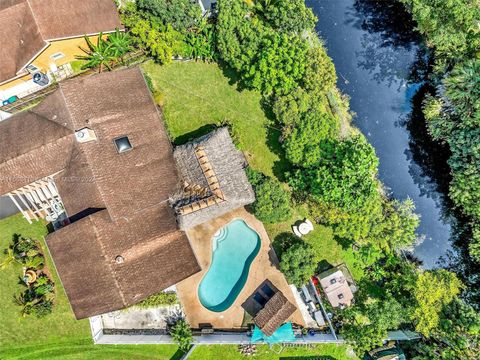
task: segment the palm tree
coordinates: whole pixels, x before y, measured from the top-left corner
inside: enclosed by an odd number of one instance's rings
[[[119,30],[120,29],[116,28],[115,32],[109,35],[107,42],[111,50],[111,54],[115,60],[119,59],[123,65],[123,59],[124,55],[131,51],[133,49],[131,36],[129,34]]]
[[[38,303],[39,301],[38,299],[32,298],[28,292],[26,292],[20,294],[16,296],[14,294],[13,299],[14,303],[20,306],[22,306],[21,315],[24,317],[30,314],[34,305]]]
[[[103,67],[105,67],[109,70],[111,70],[111,64],[114,60],[114,56],[112,54],[112,50],[110,45],[103,37],[103,33],[100,33],[97,38],[97,42],[96,46],[87,36],[84,37],[88,47],[88,49],[80,48],[86,55],[76,57],[77,59],[87,61],[82,67],[82,69],[93,68],[98,67],[100,74],[103,70]]]

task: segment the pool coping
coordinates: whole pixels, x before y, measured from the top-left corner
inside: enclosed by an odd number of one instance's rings
[[[262,242],[261,235],[251,226],[248,223],[245,219],[239,217],[233,219],[226,224],[219,228],[214,234],[210,241],[212,250],[211,253],[211,260],[209,265],[197,286],[197,295],[199,299],[201,305],[208,310],[213,312],[220,313],[225,311],[229,309],[234,303],[240,294],[247,283],[251,268],[253,263],[255,259],[259,254],[261,250],[262,246]],[[221,229],[226,228],[236,221],[241,221],[253,232],[257,235],[258,239],[257,243],[254,250],[249,254],[245,261],[249,259],[254,255],[249,264],[246,270],[246,277],[245,282],[233,301],[225,310],[219,311],[212,310],[203,304],[199,296],[200,286],[205,278],[209,272],[213,263],[213,257],[216,247],[214,248],[214,243],[216,235]],[[232,288],[229,294],[235,289],[237,284],[242,278],[245,271],[245,264],[239,278]],[[227,300],[225,300],[220,304],[215,306],[219,306]]]

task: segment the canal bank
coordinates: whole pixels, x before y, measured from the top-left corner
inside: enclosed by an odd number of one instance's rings
[[[452,252],[452,229],[455,225],[455,219],[451,214],[445,186],[449,180],[446,164],[447,154],[437,150],[433,156],[427,153],[427,145],[424,123],[417,108],[422,102],[415,102],[422,87],[422,74],[425,70],[425,56],[421,49],[419,36],[412,31],[414,25],[400,4],[363,0],[307,0],[307,5],[311,7],[319,19],[316,29],[324,40],[329,54],[336,66],[339,88],[350,97],[351,110],[356,114],[353,122],[366,136],[375,149],[380,160],[379,177],[395,198],[403,200],[409,197],[414,201],[417,213],[422,217],[418,232],[420,243],[415,247],[414,255],[422,261],[425,268],[445,266],[447,255]]]

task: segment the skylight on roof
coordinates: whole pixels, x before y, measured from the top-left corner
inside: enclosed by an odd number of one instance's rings
[[[130,150],[133,148],[127,136],[124,136],[113,140],[117,149],[118,153],[122,153]]]

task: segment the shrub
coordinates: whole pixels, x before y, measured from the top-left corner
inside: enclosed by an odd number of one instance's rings
[[[317,95],[324,94],[335,86],[337,80],[335,68],[333,62],[326,52],[325,48],[322,46],[314,46],[308,50],[307,56],[305,73],[303,79],[305,89],[310,92],[316,93]]]
[[[175,292],[162,292],[152,295],[144,300],[134,305],[135,307],[144,308],[149,308],[167,305],[173,305],[178,303],[177,296]]]
[[[188,351],[191,345],[193,339],[192,332],[188,323],[184,320],[180,320],[170,329],[170,334],[175,342],[178,344],[180,350],[184,352]]]
[[[50,300],[44,300],[39,303],[35,304],[31,309],[31,314],[32,314],[39,318],[43,317],[51,313],[52,313],[53,302]]]
[[[312,275],[314,274],[317,265],[312,247],[304,243],[298,243],[293,245],[282,254],[280,265],[280,269],[285,275],[289,283],[300,287],[307,283]]]
[[[267,177],[260,173],[252,171],[251,170],[250,175],[256,196],[256,200],[252,207],[255,216],[260,220],[267,223],[276,223],[284,221],[291,217],[291,201],[289,192],[282,188],[281,183],[273,178]]]
[[[200,7],[197,1],[185,0],[137,0],[136,3],[139,9],[151,14],[160,20],[164,25],[171,24],[175,30],[181,31],[185,31],[187,30],[199,22],[202,16]]]

